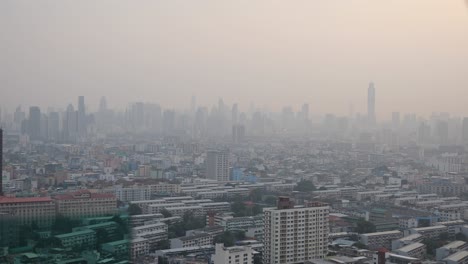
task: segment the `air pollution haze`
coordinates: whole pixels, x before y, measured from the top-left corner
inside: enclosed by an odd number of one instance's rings
[[[129,102],[138,101],[156,102],[165,107],[188,108],[191,96],[196,94],[198,103],[208,105],[216,104],[219,97],[228,103],[238,102],[240,107],[246,109],[253,102],[256,106],[277,110],[288,104],[298,110],[303,103],[310,103],[312,113],[347,113],[349,105],[353,104],[356,112],[366,113],[367,88],[370,81],[374,82],[376,90],[376,115],[380,118],[388,118],[393,110],[429,115],[435,111],[468,116],[466,101],[468,97],[468,15],[464,1],[412,0],[376,1],[372,0],[282,1],[253,1],[249,0],[231,1],[209,0],[191,1],[110,1],[46,1],[5,0],[0,2],[0,106],[7,108],[32,105],[64,107],[79,95],[85,96],[91,108],[97,109],[100,96],[106,96],[110,106],[123,109]]]

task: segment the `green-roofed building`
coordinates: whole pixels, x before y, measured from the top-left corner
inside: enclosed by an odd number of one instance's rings
[[[130,256],[129,255],[129,249],[130,245],[129,244],[129,240],[123,239],[125,240],[120,240],[102,244],[101,247],[103,253],[108,253],[117,258],[126,257]]]
[[[82,231],[73,232],[55,236],[61,243],[63,247],[85,246],[90,247],[95,247],[96,245],[96,232],[92,230],[87,229]]]

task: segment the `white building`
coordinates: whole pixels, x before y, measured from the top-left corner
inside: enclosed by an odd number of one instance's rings
[[[222,244],[216,244],[215,253],[212,258],[214,264],[237,264],[235,263],[244,264],[253,264],[254,254],[258,253],[249,246],[242,246],[226,247]]]
[[[263,264],[268,264],[283,263],[287,264],[292,263],[302,263],[309,260],[323,258],[327,255],[328,249],[329,219],[329,206],[322,203],[311,203],[304,206],[294,206],[293,202],[285,197],[279,197],[277,208],[270,208],[264,209],[264,223],[265,227],[264,238]]]

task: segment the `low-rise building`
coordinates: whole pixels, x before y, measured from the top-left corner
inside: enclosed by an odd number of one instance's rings
[[[443,261],[447,264],[464,264],[468,263],[468,251],[460,251],[458,252],[453,254],[443,259]]]
[[[79,190],[79,191],[71,193],[56,196],[55,198],[56,208],[57,214],[67,217],[73,218],[96,217],[98,216],[113,215],[116,213],[117,207],[117,200],[115,196],[111,194],[101,193],[92,193],[88,190]]]
[[[55,238],[59,240],[62,246],[67,248],[71,248],[75,246],[83,246],[91,248],[94,248],[96,245],[96,233],[92,230],[85,230],[81,231],[73,232],[54,236],[56,237]]]
[[[420,259],[423,259],[426,254],[426,245],[422,243],[417,242],[405,246],[395,250],[395,253],[405,256],[412,257]]]
[[[180,248],[192,247],[199,246],[212,245],[213,243],[213,237],[209,234],[205,233],[201,233],[195,235],[176,238],[170,240],[171,245],[171,249]]]
[[[463,241],[454,241],[448,244],[447,244],[442,247],[436,249],[436,261],[440,261],[449,256],[457,252],[462,251],[468,249],[468,243],[467,243]]]
[[[377,232],[373,233],[361,234],[360,237],[360,241],[370,249],[376,249],[384,247],[385,248],[390,249],[392,244],[392,240],[400,239],[403,235],[403,233],[397,230],[392,230],[394,231]]]
[[[249,246],[242,246],[226,247],[222,244],[216,244],[215,251],[213,258],[213,264],[233,264],[237,263],[248,264],[253,264],[254,254],[258,253]]]

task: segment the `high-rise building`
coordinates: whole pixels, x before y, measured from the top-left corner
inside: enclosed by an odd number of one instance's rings
[[[239,143],[243,141],[245,137],[245,126],[243,125],[233,125],[232,130],[232,138],[234,143]]]
[[[41,112],[39,107],[35,106],[29,108],[29,120],[28,127],[29,135],[31,140],[39,140],[41,135]]]
[[[238,124],[238,105],[237,103],[232,106],[232,115],[231,120],[232,118],[232,124],[234,125]]]
[[[368,112],[368,121],[370,125],[374,125],[376,121],[375,110],[375,89],[374,84],[372,81],[369,85],[368,90],[368,104],[367,108]]]
[[[463,119],[462,126],[462,139],[463,143],[468,143],[468,117],[464,117]]]
[[[392,125],[393,129],[398,130],[400,127],[400,113],[398,112],[393,112],[392,115]]]
[[[294,204],[288,197],[279,197],[277,208],[272,208],[264,209],[264,241],[263,264],[272,264],[279,263],[286,264],[303,263],[310,260],[317,259],[322,259],[327,255],[328,251],[329,217],[329,206],[322,203],[308,203],[303,206],[294,206]]]
[[[60,120],[58,112],[51,112],[49,113],[48,122],[48,133],[49,139],[55,141],[59,140],[60,136],[60,125],[59,120]]]
[[[87,129],[86,114],[85,107],[85,103],[84,96],[79,96],[78,99],[78,122],[77,126],[78,134],[81,135],[85,134]]]
[[[220,181],[229,181],[229,151],[220,151],[212,150],[207,152],[206,165],[206,178],[215,180]]]
[[[74,110],[73,104],[69,104],[66,110],[65,115],[63,121],[63,128],[64,140],[69,141],[75,141],[77,136],[78,116],[78,112]]]

